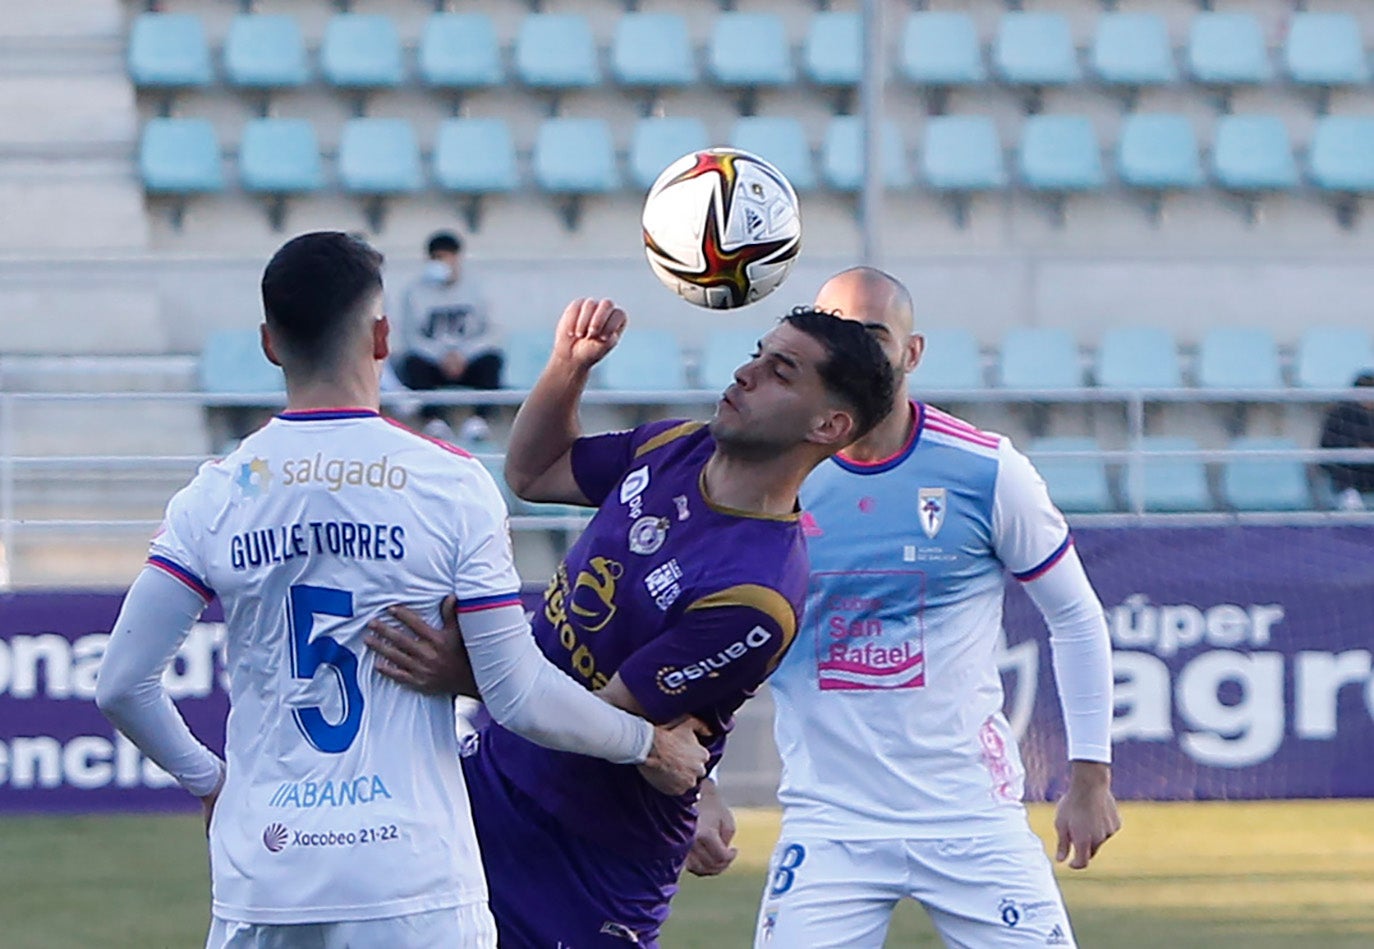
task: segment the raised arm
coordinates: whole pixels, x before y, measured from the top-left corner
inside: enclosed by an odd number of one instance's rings
[[[571,448],[581,433],[577,410],[593,366],[615,347],[627,323],[625,314],[609,300],[574,299],[564,311],[556,327],[553,354],[519,411],[510,433],[504,473],[511,490],[526,501],[585,504],[590,503],[574,477],[571,462]]]

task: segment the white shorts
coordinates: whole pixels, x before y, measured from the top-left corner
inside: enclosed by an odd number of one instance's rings
[[[832,841],[784,837],[773,852],[753,943],[756,949],[882,949],[895,904],[908,896],[923,905],[944,942],[950,949],[990,949],[994,947],[1072,947],[1076,945],[1064,904],[1041,840],[1028,829],[972,838],[917,840]]]
[[[258,924],[229,921],[213,916],[205,949],[439,949],[495,949],[497,943],[495,922],[485,901],[435,911],[367,920],[306,924]]]

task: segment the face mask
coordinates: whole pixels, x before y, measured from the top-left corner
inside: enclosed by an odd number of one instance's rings
[[[442,261],[436,260],[432,260],[426,266],[424,272],[426,279],[434,282],[447,283],[452,277],[452,272],[449,266]]]

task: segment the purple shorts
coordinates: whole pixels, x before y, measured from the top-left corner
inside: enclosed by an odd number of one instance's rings
[[[510,784],[492,765],[489,754],[480,748],[461,759],[490,893],[490,906],[497,923],[500,949],[627,949],[632,946],[657,949],[659,932],[669,913],[669,901],[676,891],[681,862],[662,858],[630,859],[569,831],[538,806],[530,797]]]

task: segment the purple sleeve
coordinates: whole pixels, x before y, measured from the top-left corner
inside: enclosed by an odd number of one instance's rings
[[[685,611],[681,621],[631,655],[617,670],[622,680],[653,722],[666,722],[758,688],[777,665],[796,635],[796,614],[790,604],[774,589],[744,584],[697,600]]]
[[[572,471],[579,488],[593,505],[599,506],[632,466],[637,457],[648,449],[658,436],[684,425],[679,419],[644,424],[634,429],[581,437],[574,442],[571,452]]]

